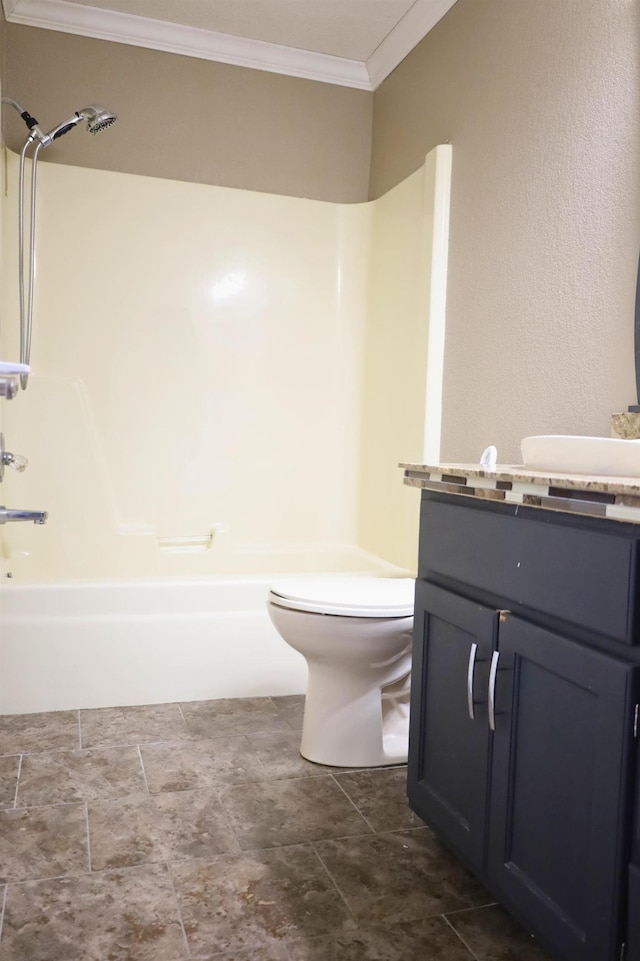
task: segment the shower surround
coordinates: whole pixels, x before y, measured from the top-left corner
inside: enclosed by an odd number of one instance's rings
[[[315,571],[384,572],[414,568],[417,498],[397,483],[396,462],[438,455],[451,149],[438,146],[421,169],[377,202],[341,205],[50,164],[39,168],[37,273],[30,390],[2,409],[7,446],[31,461],[24,475],[4,474],[3,503],[49,510],[47,526],[5,525],[2,531],[2,613],[0,713],[301,691],[305,680],[299,657],[277,641],[263,610],[268,582],[277,574]],[[17,276],[16,156],[9,154],[4,204],[2,356],[16,353]]]

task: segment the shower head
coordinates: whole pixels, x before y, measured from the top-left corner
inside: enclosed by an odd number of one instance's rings
[[[87,120],[87,128],[90,133],[94,134],[100,132],[116,122],[117,116],[102,105],[95,104],[83,108],[78,112],[79,118]]]
[[[83,108],[67,120],[58,125],[46,134],[40,128],[36,120],[16,101],[7,97],[1,97],[2,102],[10,104],[22,117],[30,131],[27,143],[31,143],[36,140],[44,147],[49,146],[52,142],[65,134],[83,120],[87,120],[87,128],[90,133],[95,134],[105,129],[116,121],[117,116],[101,105],[95,104]]]
[[[46,135],[46,142],[42,145],[47,146],[52,142],[69,131],[83,120],[87,120],[87,130],[93,134],[97,133],[114,123],[117,118],[115,114],[109,111],[104,107],[100,105],[90,105],[76,112],[70,119],[60,124]]]

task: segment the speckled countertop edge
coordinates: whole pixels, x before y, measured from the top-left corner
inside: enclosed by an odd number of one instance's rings
[[[455,477],[482,478],[486,480],[507,483],[522,483],[580,491],[588,491],[613,494],[626,494],[640,497],[640,477],[619,477],[554,473],[528,470],[522,465],[497,465],[493,471],[477,465],[465,464],[446,464],[430,465],[407,463],[400,463],[399,467],[411,473],[429,475],[443,475]]]

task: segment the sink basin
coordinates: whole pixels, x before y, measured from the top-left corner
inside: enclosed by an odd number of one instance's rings
[[[551,471],[559,473],[633,477],[640,477],[640,440],[632,440],[602,437],[565,435],[541,435],[524,438],[520,444],[524,465],[527,469],[541,471]]]

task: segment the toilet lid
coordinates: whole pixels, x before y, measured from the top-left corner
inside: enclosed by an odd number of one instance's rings
[[[281,607],[308,612],[357,617],[404,617],[413,615],[415,581],[409,578],[341,576],[325,576],[285,580],[273,584],[270,590],[269,601]]]

